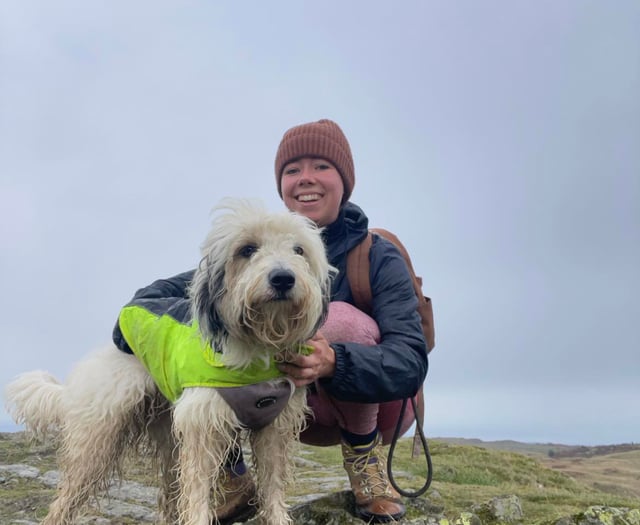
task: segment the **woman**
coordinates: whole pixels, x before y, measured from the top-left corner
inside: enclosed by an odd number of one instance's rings
[[[332,445],[341,443],[344,462],[355,497],[357,514],[366,520],[383,521],[404,516],[404,507],[387,478],[381,455],[380,443],[389,443],[397,422],[402,399],[414,396],[424,380],[427,370],[427,350],[416,309],[417,303],[411,279],[402,256],[390,242],[375,236],[370,252],[373,319],[355,309],[346,275],[346,254],[364,239],[368,230],[368,219],[361,209],[349,202],[355,181],[354,165],[348,141],[337,124],[328,119],[295,127],[286,132],[277,151],[275,169],[277,188],[287,208],[308,217],[325,228],[323,235],[330,263],[340,271],[332,286],[332,303],[328,320],[311,343],[315,350],[311,355],[297,357],[295,362],[281,365],[281,370],[292,378],[298,386],[314,383],[317,387],[307,397],[315,418],[301,437],[302,442],[314,445]],[[401,428],[405,432],[413,421],[413,415],[409,409]]]
[[[330,263],[340,271],[332,284],[332,301],[326,323],[309,343],[315,352],[280,364],[280,369],[299,386],[309,386],[308,401],[314,415],[300,438],[303,443],[322,446],[341,444],[344,463],[354,494],[357,515],[369,522],[397,520],[406,513],[399,494],[389,484],[380,446],[389,442],[397,424],[402,400],[416,395],[427,374],[427,348],[416,309],[417,301],[410,276],[404,260],[393,244],[375,236],[370,252],[370,278],[372,293],[372,318],[355,309],[346,273],[346,254],[364,239],[368,231],[368,219],[361,209],[349,201],[355,182],[354,165],[348,141],[337,124],[326,119],[293,127],[285,133],[276,154],[275,169],[277,189],[287,208],[308,217],[324,229],[323,236]],[[220,523],[232,523],[248,517],[254,510],[251,504],[255,489],[243,461],[241,450],[228,461],[227,489],[230,493],[223,506],[216,510]],[[187,273],[168,280],[159,281],[138,292],[136,296],[159,298],[185,296],[191,274]],[[408,409],[400,428],[404,433],[413,422],[413,412]],[[114,340],[123,351],[126,346],[116,325]]]

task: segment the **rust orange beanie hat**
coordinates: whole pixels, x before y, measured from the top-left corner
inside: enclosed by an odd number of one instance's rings
[[[277,151],[275,162],[275,172],[278,192],[282,198],[281,185],[282,171],[286,164],[304,156],[322,158],[328,160],[335,166],[342,178],[344,188],[343,203],[349,199],[355,183],[354,165],[350,147],[345,135],[336,123],[327,119],[323,119],[316,122],[306,123],[292,128],[285,132]]]

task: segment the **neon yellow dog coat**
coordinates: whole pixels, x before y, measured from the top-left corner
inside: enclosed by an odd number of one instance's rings
[[[123,308],[119,317],[119,325],[123,335],[132,351],[149,372],[162,394],[171,402],[176,402],[186,387],[213,387],[230,405],[243,426],[256,430],[270,423],[284,409],[296,386],[276,368],[273,358],[267,367],[261,362],[256,362],[241,370],[231,369],[222,364],[221,354],[213,351],[210,345],[204,342],[199,334],[197,322],[181,323],[168,314],[157,314],[137,305],[130,305]],[[310,347],[302,347],[302,351],[309,351]]]

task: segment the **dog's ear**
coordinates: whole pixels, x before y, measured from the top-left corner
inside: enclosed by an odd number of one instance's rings
[[[206,258],[203,258],[195,273],[189,292],[191,303],[191,309],[193,318],[198,322],[200,332],[204,340],[213,345],[215,341],[219,341],[225,338],[227,334],[222,320],[216,307],[216,304],[223,292],[224,273],[211,275]]]
[[[323,306],[322,313],[318,320],[317,321],[315,326],[313,329],[312,334],[315,334],[324,324],[327,318],[328,314],[328,307],[329,303],[327,302],[323,302]]]
[[[323,325],[327,318],[329,305],[331,298],[331,291],[333,280],[338,271],[331,267],[329,267],[330,269],[325,280],[321,283],[322,299],[322,304],[321,315],[317,322],[313,332],[314,334]]]

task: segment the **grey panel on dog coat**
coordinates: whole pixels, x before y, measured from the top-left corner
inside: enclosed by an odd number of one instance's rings
[[[259,383],[236,387],[217,387],[216,390],[232,409],[243,426],[251,430],[260,430],[272,422],[286,406],[294,392],[295,386],[289,378],[279,378]]]

